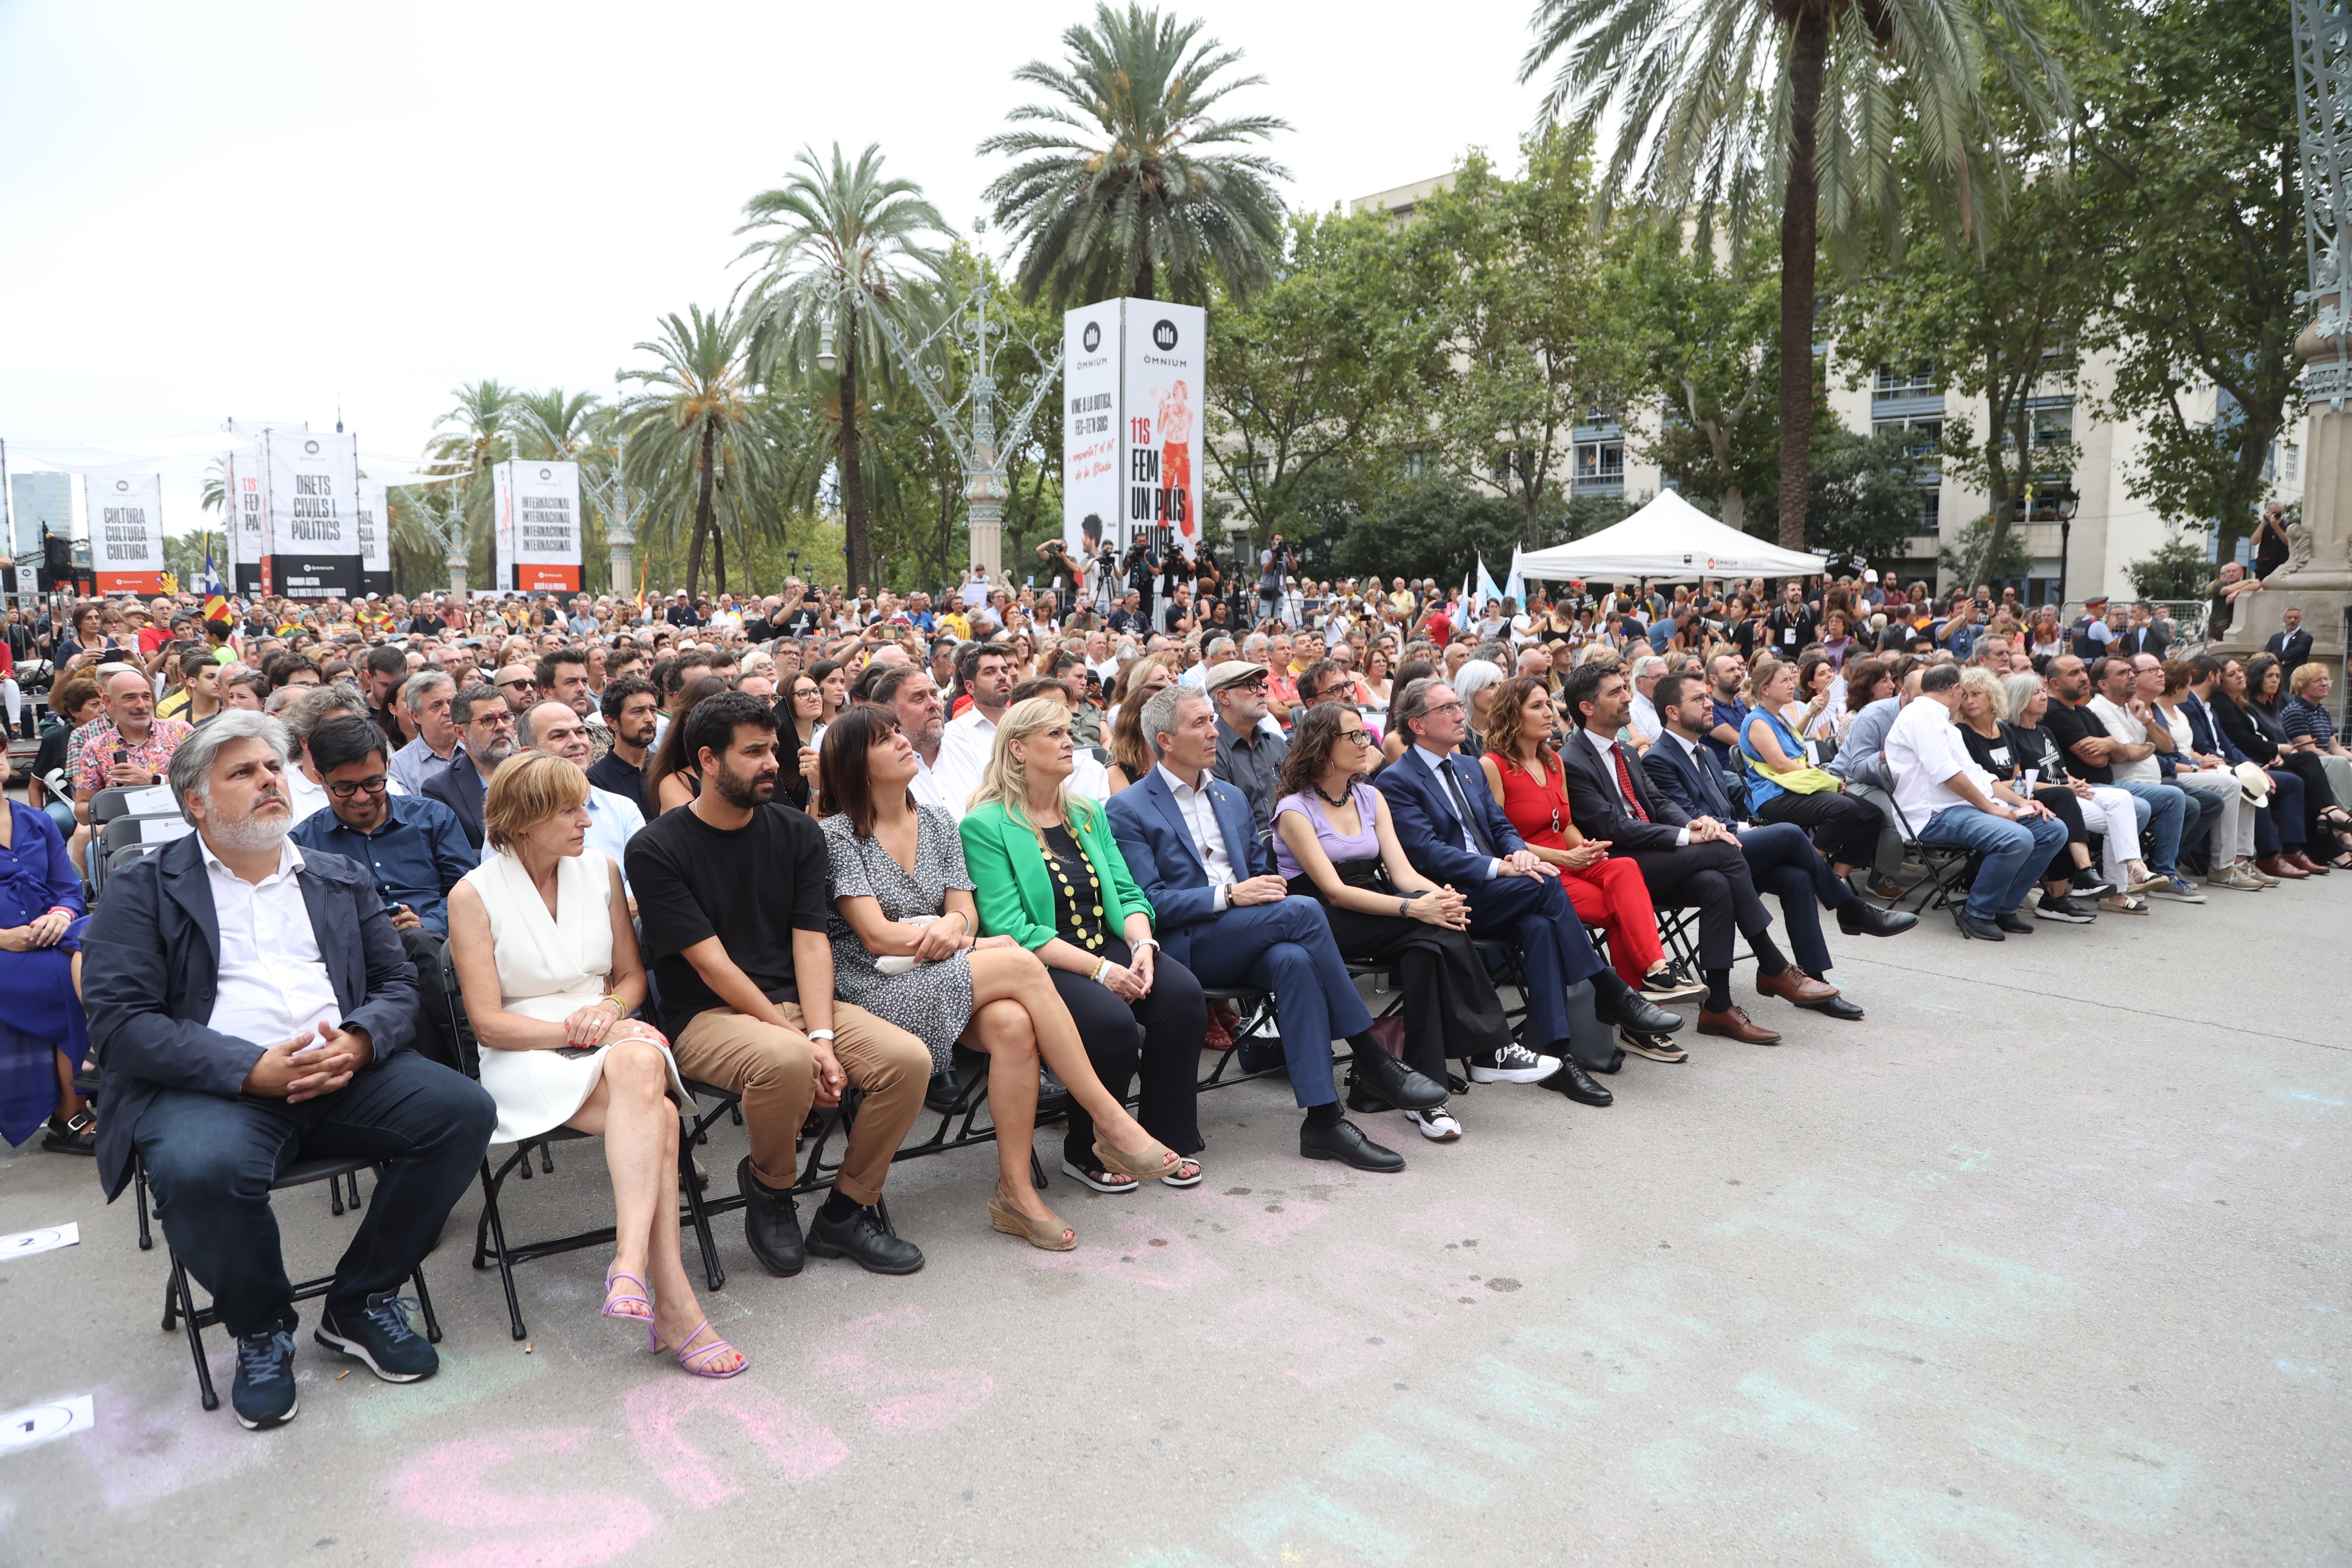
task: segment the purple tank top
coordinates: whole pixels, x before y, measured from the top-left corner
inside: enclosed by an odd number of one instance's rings
[[[1361,830],[1353,836],[1343,835],[1325,815],[1325,804],[1312,790],[1284,796],[1276,803],[1275,816],[1277,825],[1284,811],[1301,811],[1315,831],[1319,845],[1335,867],[1349,861],[1375,858],[1380,856],[1374,792],[1369,784],[1360,782],[1351,786],[1350,797],[1360,816]],[[1301,868],[1279,831],[1274,837],[1273,846],[1278,871],[1286,879],[1299,876]]]

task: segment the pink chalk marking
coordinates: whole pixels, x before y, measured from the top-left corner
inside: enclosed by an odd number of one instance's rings
[[[680,1429],[687,1421],[706,1415],[732,1422],[761,1450],[774,1471],[794,1485],[803,1484],[843,1462],[851,1451],[828,1429],[802,1412],[757,1388],[698,1380],[665,1379],[631,1389],[625,1401],[626,1417],[640,1457],[668,1491],[698,1509],[707,1509],[737,1496],[745,1489]]]
[[[892,1435],[935,1430],[949,1425],[992,1397],[995,1380],[983,1369],[966,1367],[913,1370],[877,1365],[869,1351],[876,1336],[887,1330],[921,1328],[927,1320],[911,1305],[873,1314],[852,1322],[844,1332],[846,1347],[814,1363],[815,1369],[851,1394],[868,1397],[864,1411],[876,1426]]]
[[[1239,1198],[1218,1193],[1200,1192],[1187,1206],[1204,1213],[1204,1217],[1223,1226],[1226,1235],[1265,1247],[1283,1246],[1318,1222],[1328,1211],[1329,1205],[1290,1194],[1273,1204],[1262,1194]],[[1265,1212],[1271,1207],[1279,1207],[1279,1214]]]
[[[1116,1241],[1097,1240],[1103,1226],[1094,1225],[1080,1232],[1078,1247],[1071,1252],[1049,1253],[1032,1248],[1024,1249],[1023,1258],[1030,1267],[1054,1271],[1117,1279],[1169,1291],[1189,1291],[1224,1279],[1228,1270],[1201,1251],[1187,1237],[1149,1215],[1131,1215],[1118,1221]]]
[[[500,1495],[486,1483],[496,1471],[515,1467],[546,1472],[550,1455],[572,1452],[593,1435],[587,1427],[504,1432],[495,1437],[460,1439],[439,1445],[405,1467],[390,1483],[395,1500],[412,1514],[477,1538],[461,1546],[422,1552],[415,1560],[417,1568],[588,1568],[620,1558],[659,1529],[662,1521],[640,1500],[591,1491]],[[503,1532],[497,1540],[478,1539],[488,1531]]]
[[[189,1420],[175,1386],[169,1402],[145,1405],[138,1392],[121,1383],[105,1384],[97,1396],[102,1419],[71,1446],[90,1466],[110,1510],[152,1503],[194,1486],[224,1479],[264,1459],[264,1446],[238,1440],[251,1436],[229,1423]],[[213,1359],[216,1385],[226,1387],[234,1373],[233,1352]]]

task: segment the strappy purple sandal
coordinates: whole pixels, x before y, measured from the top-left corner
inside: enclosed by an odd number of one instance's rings
[[[676,1354],[676,1360],[682,1369],[696,1376],[715,1379],[730,1378],[748,1369],[748,1357],[733,1367],[723,1371],[710,1370],[708,1364],[711,1357],[735,1349],[728,1341],[715,1338],[711,1343],[697,1350],[679,1349]],[[661,1340],[656,1331],[649,1331],[649,1354],[669,1348]],[[707,1316],[683,1343],[689,1344],[710,1326]]]
[[[645,1282],[634,1275],[609,1267],[604,1280],[606,1299],[601,1311],[604,1317],[631,1322],[645,1321],[650,1323],[654,1308],[649,1297],[643,1293],[646,1288]],[[614,1296],[610,1289],[615,1279],[626,1280],[635,1285],[640,1293]],[[614,1310],[616,1305],[633,1303],[646,1308],[643,1315]]]

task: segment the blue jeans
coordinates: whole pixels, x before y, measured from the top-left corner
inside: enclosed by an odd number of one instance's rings
[[[155,1194],[157,1214],[174,1254],[218,1303],[222,1321],[236,1335],[295,1326],[297,1320],[270,1203],[270,1184],[279,1173],[303,1158],[354,1157],[388,1162],[326,1294],[328,1306],[341,1311],[397,1286],[414,1272],[478,1169],[496,1122],[496,1105],[481,1086],[410,1049],[362,1069],[340,1091],[297,1104],[248,1094],[232,1098],[184,1089],[163,1089],[142,1112],[133,1136]]]
[[[1962,846],[1983,857],[1967,903],[1969,914],[1989,921],[2019,907],[2034,888],[2045,865],[2067,837],[2064,825],[2053,817],[2039,816],[2014,822],[1965,805],[1947,807],[1929,818],[1921,834],[1922,841]]]
[[[2175,785],[2156,782],[2118,782],[2115,785],[2147,804],[2150,815],[2142,843],[2150,871],[2168,878],[2178,875],[2177,858],[2180,848],[2189,808],[2188,793]]]
[[[1244,985],[1274,992],[1283,1047],[1297,1104],[1305,1109],[1339,1100],[1329,1045],[1369,1030],[1371,1021],[1336,944],[1321,903],[1295,894],[1273,904],[1231,908],[1191,930],[1190,969],[1202,984],[1211,987]]]

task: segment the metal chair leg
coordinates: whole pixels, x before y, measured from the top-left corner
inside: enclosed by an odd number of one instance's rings
[[[442,1342],[443,1334],[436,1319],[421,1265],[413,1275],[413,1281],[425,1325],[428,1342],[436,1344]]]
[[[709,1289],[715,1291],[723,1288],[726,1274],[719,1257],[693,1167],[693,1140],[681,1138],[679,1149],[679,1179],[687,1205],[688,1219],[701,1251]]]
[[[205,1355],[192,1292],[185,1269],[173,1255],[172,1279],[176,1288],[178,1301],[199,1384],[202,1407],[208,1412],[216,1409],[220,1402],[212,1379]]]
[[[152,1249],[153,1242],[150,1226],[151,1211],[148,1185],[144,1175],[143,1164],[134,1163],[134,1193],[138,1219],[138,1247],[142,1251]]]

